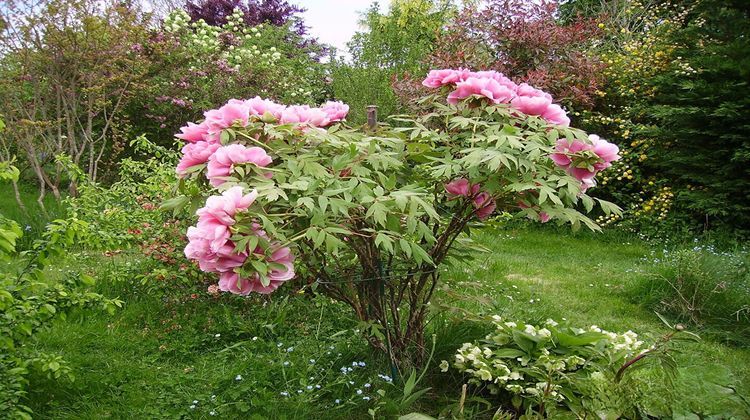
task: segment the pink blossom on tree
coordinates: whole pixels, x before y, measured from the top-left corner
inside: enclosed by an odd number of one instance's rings
[[[464,99],[474,95],[484,96],[494,103],[508,103],[516,95],[513,91],[507,87],[500,84],[497,80],[490,78],[470,77],[456,84],[456,89],[448,95],[448,103],[455,104]]]
[[[231,144],[217,149],[214,154],[209,157],[206,175],[212,185],[216,187],[226,182],[223,178],[230,175],[234,166],[238,164],[252,163],[260,167],[264,167],[268,165],[272,162],[272,158],[266,154],[265,150],[259,147],[253,147],[247,148],[240,144]]]
[[[211,143],[204,141],[200,141],[193,143],[189,143],[184,146],[181,151],[183,155],[180,160],[177,166],[176,171],[179,177],[184,178],[188,173],[189,168],[208,162],[209,158],[221,145],[217,143]]]
[[[207,124],[203,123],[199,124],[195,124],[189,121],[187,126],[180,128],[181,133],[175,135],[175,137],[191,143],[207,140],[208,128]]]
[[[329,101],[322,105],[320,109],[327,114],[328,118],[331,122],[341,121],[345,119],[349,111],[349,106],[339,101]]]
[[[430,71],[426,79],[422,83],[424,86],[432,88],[438,88],[447,85],[455,84],[468,78],[472,73],[466,69],[460,69],[456,70],[450,69],[444,69],[440,70],[434,70]]]

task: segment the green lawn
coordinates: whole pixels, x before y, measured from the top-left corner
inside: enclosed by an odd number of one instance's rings
[[[139,272],[134,257],[78,255],[71,259],[72,268],[83,267],[99,275],[98,291],[123,299],[127,306],[112,317],[102,314],[77,314],[39,337],[37,345],[48,351],[62,353],[75,369],[77,380],[55,382],[38,375],[31,379],[30,404],[38,418],[214,418],[272,418],[364,418],[377,389],[386,390],[386,399],[402,390],[377,376],[391,374],[383,358],[372,353],[357,332],[345,307],[318,296],[280,293],[269,298],[210,297],[201,286],[188,289],[163,285],[155,289],[139,285],[130,273]],[[526,321],[565,318],[577,326],[595,324],[612,331],[634,330],[640,334],[657,336],[667,331],[655,314],[639,306],[631,291],[642,279],[652,248],[627,236],[559,233],[553,229],[484,230],[477,239],[492,250],[474,262],[447,268],[444,285],[432,302],[436,307],[431,330],[439,337],[434,361],[422,386],[434,387],[413,409],[434,414],[460,397],[460,382],[447,381],[438,372],[436,361],[448,357],[462,342],[480,338],[480,328],[464,319],[460,309]],[[674,394],[668,394],[656,380],[647,396],[650,405],[659,408],[668,402],[688,413],[740,418],[749,414],[736,395],[750,395],[750,350],[705,340],[681,346],[680,373]],[[353,362],[358,365],[345,375],[340,368],[351,367]]]
[[[63,217],[65,213],[65,206],[60,202],[56,201],[51,194],[47,194],[43,200],[45,211],[43,211],[37,201],[38,195],[38,189],[23,183],[19,185],[21,198],[26,208],[25,211],[17,204],[12,186],[9,182],[1,182],[0,187],[0,215],[9,219],[14,220],[24,229],[24,236],[19,241],[19,249],[27,249],[33,240],[37,238],[42,233],[47,222],[56,218]]]

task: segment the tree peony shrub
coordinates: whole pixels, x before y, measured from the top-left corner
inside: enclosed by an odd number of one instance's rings
[[[370,342],[397,361],[420,357],[424,349],[424,330],[429,303],[439,279],[438,267],[450,258],[468,255],[470,229],[499,211],[544,222],[551,220],[599,228],[576,208],[591,210],[596,202],[584,193],[594,183],[595,175],[617,157],[616,148],[579,130],[568,128],[564,112],[549,117],[553,99],[543,92],[512,82],[499,73],[444,70],[431,73],[425,83],[440,90],[421,100],[434,111],[417,119],[401,118],[399,128],[355,129],[340,123],[347,111],[345,104],[327,104],[320,108],[275,105],[264,101],[267,112],[259,112],[245,101],[232,101],[231,114],[208,110],[205,121],[222,121],[227,126],[214,132],[189,125],[183,131],[186,140],[222,144],[204,163],[179,168],[181,197],[170,201],[171,207],[191,201],[203,203],[196,226],[189,229],[186,256],[198,262],[203,270],[219,274],[219,289],[238,294],[269,293],[297,275],[318,291],[351,306],[357,318],[371,326],[365,330]],[[539,96],[546,101],[543,109],[526,112],[513,106],[514,99]],[[618,210],[614,204],[598,201],[605,212]],[[461,82],[491,89],[463,89]],[[211,167],[215,161],[222,164],[220,173]],[[456,98],[455,104],[447,103],[447,97]]]

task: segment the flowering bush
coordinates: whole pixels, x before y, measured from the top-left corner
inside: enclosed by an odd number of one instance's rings
[[[147,132],[157,139],[168,139],[184,120],[196,118],[205,109],[216,107],[235,96],[253,97],[258,94],[280,100],[310,103],[325,94],[323,67],[317,60],[324,50],[321,46],[298,34],[289,25],[264,23],[246,19],[248,11],[240,6],[219,23],[190,18],[187,12],[180,10],[171,13],[164,19],[161,31],[154,34],[146,44],[134,46],[143,59],[151,61],[153,76],[141,91],[143,96],[136,111],[147,118],[138,121],[138,128]]]
[[[573,207],[580,203],[589,211],[595,203],[584,191],[595,183],[595,175],[617,157],[617,147],[569,127],[564,111],[545,93],[526,85],[517,85],[499,73],[444,70],[430,73],[424,83],[442,87],[439,92],[423,99],[435,111],[418,119],[401,118],[402,127],[366,131],[351,129],[341,123],[348,109],[341,103],[328,103],[321,107],[283,106],[264,99],[233,100],[217,110],[207,111],[201,124],[188,124],[177,137],[189,142],[179,165],[181,196],[167,202],[167,208],[205,200],[200,191],[210,191],[196,226],[188,230],[187,257],[197,261],[202,269],[219,274],[219,289],[239,294],[269,293],[296,275],[324,293],[353,307],[357,318],[369,325],[366,332],[372,344],[400,361],[409,349],[423,354],[426,310],[439,279],[437,267],[453,255],[452,250],[470,247],[469,227],[499,210],[542,221],[555,220],[599,228]],[[524,107],[524,100],[541,97],[540,106]],[[618,210],[612,203],[598,201],[606,212]]]
[[[597,43],[599,30],[594,19],[577,17],[563,24],[559,18],[559,2],[555,0],[528,1],[524,0],[488,0],[476,4],[467,2],[443,27],[424,61],[436,67],[480,67],[491,68],[550,92],[561,102],[577,109],[590,109],[595,103],[596,98],[595,92],[601,83],[601,61],[595,54],[586,54],[589,46]],[[396,83],[394,87],[405,105],[409,106],[414,94],[413,85],[408,79]]]
[[[444,373],[452,367],[468,376],[468,383],[488,390],[491,394],[504,397],[517,412],[555,417],[563,410],[569,410],[581,417],[606,413],[608,418],[630,418],[639,417],[632,411],[636,405],[635,396],[639,393],[638,382],[621,383],[628,368],[648,356],[658,356],[673,363],[666,346],[678,332],[669,334],[650,346],[641,341],[636,333],[630,331],[620,334],[603,330],[595,325],[582,330],[547,319],[542,326],[504,320],[495,314],[491,317],[494,330],[476,343],[465,343],[456,352],[451,362],[443,360],[440,366]]]

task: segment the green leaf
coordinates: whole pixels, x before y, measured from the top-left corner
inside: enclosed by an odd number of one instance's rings
[[[93,286],[96,282],[94,278],[91,276],[84,273],[80,273],[79,277],[82,283],[88,286]]]
[[[559,332],[555,335],[560,345],[566,347],[579,346],[583,346],[587,345],[592,344],[607,337],[603,334],[591,331],[576,335],[570,335],[565,333]]]
[[[519,350],[511,348],[502,348],[493,351],[493,356],[499,358],[510,358],[514,359],[525,355],[525,353]]]
[[[375,245],[384,250],[386,250],[391,254],[395,253],[394,252],[392,239],[382,232],[378,232],[374,241]]]
[[[326,195],[322,195],[318,197],[318,203],[320,208],[322,212],[325,212],[328,206],[328,197],[324,196]]]
[[[408,397],[413,391],[416,384],[416,370],[412,369],[411,373],[404,386],[404,391],[403,389],[404,397]]]
[[[409,413],[399,417],[398,420],[435,420],[435,417],[431,417],[426,414],[418,413]]]
[[[265,276],[268,272],[268,267],[266,263],[259,260],[253,259],[252,261],[251,259],[251,264],[256,271],[260,274]]]
[[[532,353],[538,340],[533,337],[518,330],[513,330],[512,333],[513,339],[516,345],[528,354]]]
[[[408,257],[406,258],[411,258],[412,253],[412,249],[409,242],[402,238],[403,239],[399,239],[399,244],[403,253]]]
[[[378,202],[374,202],[370,207],[366,213],[366,217],[371,217],[377,223],[386,228],[387,220],[387,209],[382,203]]]
[[[414,259],[419,263],[424,262],[431,266],[435,265],[431,257],[422,247],[415,243],[411,243],[412,253],[413,251]]]
[[[182,195],[181,196],[175,197],[171,199],[165,200],[160,206],[161,209],[168,210],[172,210],[176,211],[182,209],[189,201],[189,197]]]

